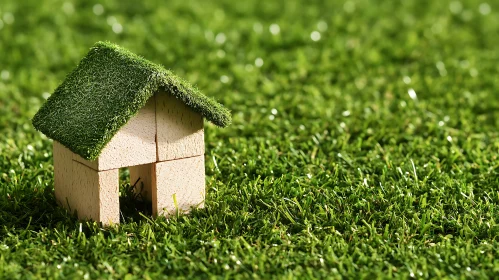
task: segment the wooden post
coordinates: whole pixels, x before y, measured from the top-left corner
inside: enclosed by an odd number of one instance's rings
[[[79,219],[89,219],[100,222],[104,225],[119,224],[119,169],[103,171],[97,171],[83,164],[73,160],[74,154],[62,145],[54,141],[54,168],[55,178],[54,182],[55,194],[58,203],[66,208],[72,213],[76,211]]]
[[[155,175],[153,179],[152,205],[153,215],[162,215],[166,216],[173,215],[177,213],[185,213],[190,211],[191,207],[198,208],[204,207],[205,193],[205,182],[204,155],[193,157],[155,163]]]

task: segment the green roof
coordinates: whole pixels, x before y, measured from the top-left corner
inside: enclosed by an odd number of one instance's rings
[[[220,104],[202,94],[194,87],[161,66],[144,59],[117,45],[105,42],[97,42],[78,65],[66,78],[33,118],[33,126],[50,138],[59,142],[75,153],[90,161],[97,158],[101,151],[122,126],[136,114],[156,92],[164,91],[173,95],[195,111],[216,125],[222,127],[228,126],[231,121],[230,112]]]

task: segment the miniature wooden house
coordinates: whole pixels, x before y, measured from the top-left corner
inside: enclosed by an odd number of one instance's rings
[[[56,90],[33,118],[34,127],[53,139],[54,173],[55,195],[58,203],[72,211],[76,210],[79,218],[96,220],[105,224],[119,223],[119,168],[129,167],[130,173],[130,183],[140,182],[142,194],[151,201],[154,215],[169,215],[180,210],[187,211],[192,207],[203,207],[205,194],[204,141],[203,117],[222,127],[230,124],[230,114],[224,107],[203,95],[187,83],[163,68],[143,59],[116,45],[98,42],[77,67]]]

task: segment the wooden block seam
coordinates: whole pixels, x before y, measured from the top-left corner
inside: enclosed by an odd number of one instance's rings
[[[199,154],[201,155],[186,156],[186,157],[171,159],[154,162],[156,163],[160,163],[173,161],[187,159],[191,158],[200,157],[202,156],[203,157],[206,155],[204,154]]]

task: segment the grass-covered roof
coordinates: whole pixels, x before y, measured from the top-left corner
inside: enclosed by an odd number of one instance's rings
[[[188,83],[162,67],[142,58],[119,46],[105,42],[97,42],[78,65],[66,78],[32,119],[34,127],[49,137],[61,143],[72,151],[86,159],[93,160],[97,158],[102,150],[120,128],[142,108],[150,97],[158,91],[163,90],[181,100],[188,106],[216,125],[222,127],[229,125],[231,121],[230,112],[220,104],[202,94],[195,88]]]

